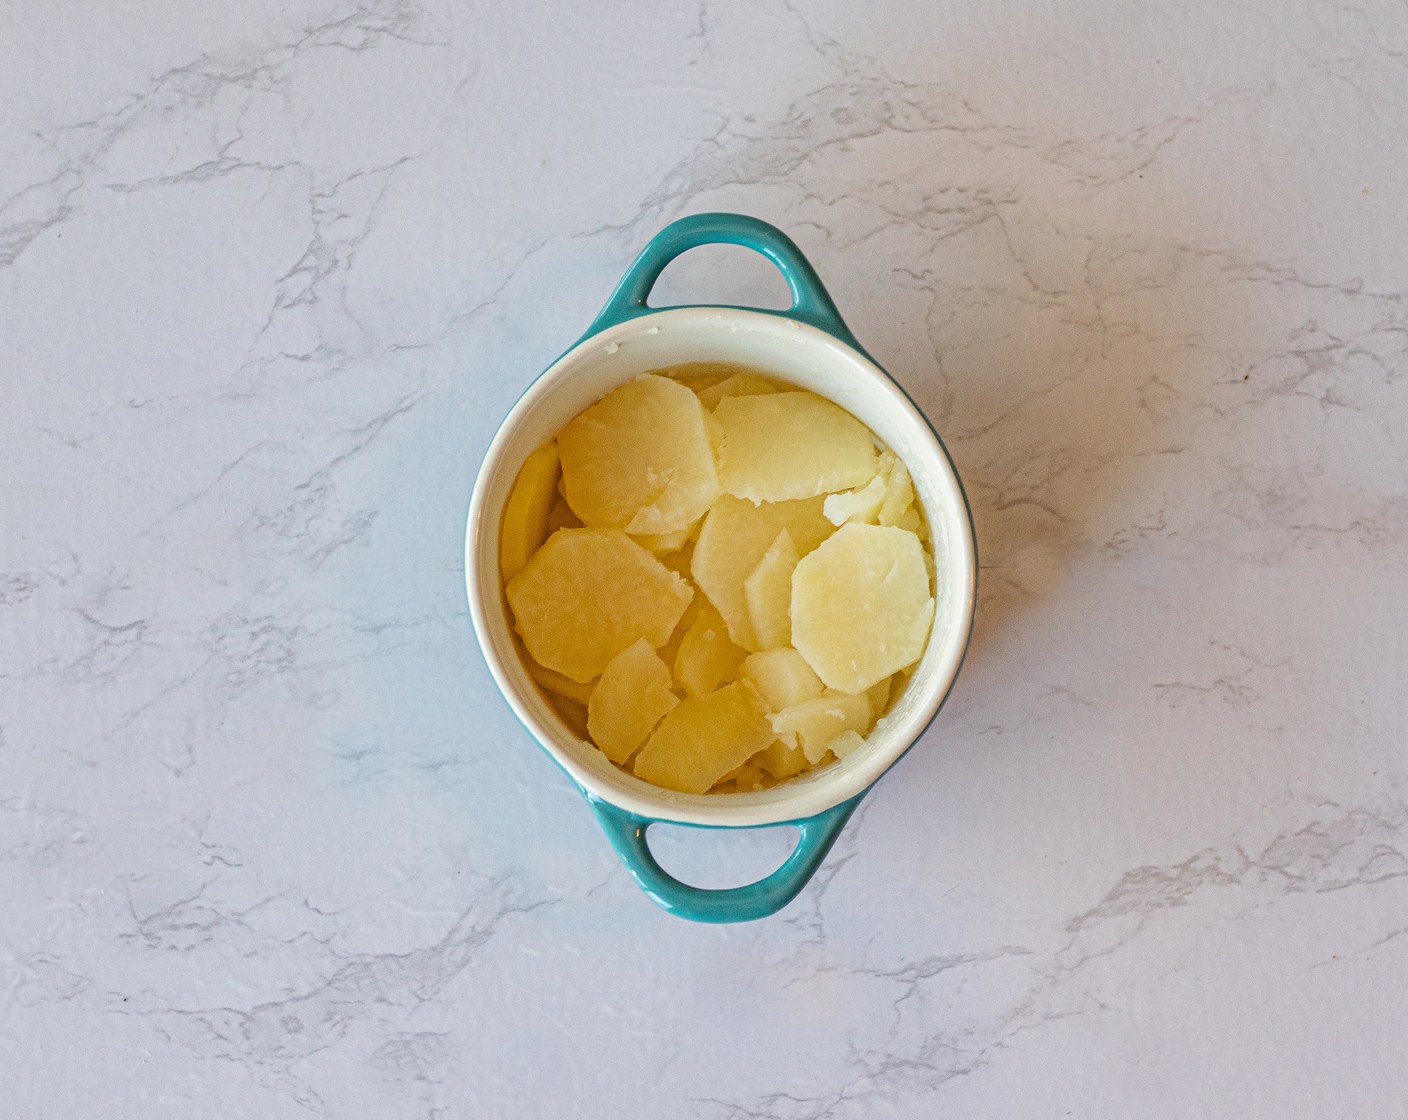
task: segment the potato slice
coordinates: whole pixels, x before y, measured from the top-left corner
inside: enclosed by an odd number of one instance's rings
[[[699,361],[679,364],[674,366],[648,371],[653,374],[670,377],[697,393],[721,382],[741,372],[742,368],[732,363],[722,362]]]
[[[882,716],[888,708],[891,695],[891,688],[897,677],[892,675],[886,677],[867,690],[866,695],[871,707],[872,724]]]
[[[550,704],[575,737],[585,742],[589,741],[587,726],[587,705],[562,695],[554,693],[547,696]]]
[[[823,514],[823,499],[818,497],[801,501],[756,504],[724,494],[712,505],[696,539],[691,566],[693,580],[723,616],[733,642],[750,651],[760,648],[751,624],[744,583],[782,530],[786,528],[800,555],[805,556],[834,530]]]
[[[911,478],[905,465],[889,450],[881,450],[878,456],[876,475],[864,487],[827,496],[824,508],[827,518],[838,526],[850,521],[899,527],[918,532],[923,522],[914,503],[915,497]]]
[[[797,651],[789,646],[752,654],[742,664],[739,677],[753,684],[771,711],[779,711],[821,695],[824,687],[820,679]]]
[[[583,684],[594,679],[617,654],[643,636],[655,647],[665,644],[694,594],[689,585],[619,529],[584,528],[559,530],[538,550],[506,589],[517,628],[531,656],[541,665]]]
[[[886,714],[895,709],[905,692],[916,668],[917,663],[894,675],[891,679],[890,695],[886,707]]]
[[[800,558],[789,533],[784,527],[744,583],[745,597],[754,638],[762,649],[773,649],[791,645],[790,606],[792,573]]]
[[[919,535],[919,531],[923,523],[920,513],[912,503],[894,520],[895,526]]]
[[[766,378],[756,374],[741,371],[707,388],[697,390],[698,397],[706,409],[714,409],[722,399],[729,397],[761,395],[779,392],[778,385]]]
[[[571,509],[564,498],[558,493],[547,517],[547,535],[551,536],[556,531],[563,528],[582,528],[582,522]]]
[[[675,552],[686,544],[697,528],[700,522],[696,520],[680,529],[665,534],[632,534],[635,540],[650,551],[659,555]]]
[[[697,531],[694,536],[688,538],[681,547],[671,552],[657,553],[657,557],[667,568],[692,582],[691,568],[694,549],[697,536]]]
[[[694,393],[667,377],[644,375],[619,386],[570,422],[558,436],[567,502],[587,526],[619,527],[638,534],[667,534],[686,527],[703,515],[720,491],[713,452],[705,426],[703,409]]]
[[[705,793],[726,774],[748,760],[775,738],[757,694],[747,683],[735,682],[703,697],[683,701],[664,717],[634,761],[634,772],[640,778],[655,785],[685,793]]]
[[[848,693],[861,693],[889,675],[917,661],[923,651],[935,610],[921,544],[914,533],[898,528],[850,523],[845,525],[797,565],[793,575],[792,630],[794,645],[827,686]]]
[[[744,765],[742,772],[735,778],[735,784],[739,792],[748,792],[764,787],[767,775],[763,770],[750,761]]]
[[[827,495],[824,504],[824,514],[836,526],[852,521],[875,524],[886,494],[886,480],[878,473],[864,487]]]
[[[793,391],[722,399],[713,414],[720,426],[718,480],[727,493],[756,502],[801,499],[864,485],[875,475],[876,450],[869,432],[860,422],[838,406],[810,392]]]
[[[828,401],[730,363],[694,363],[637,377],[592,405],[525,462],[504,511],[500,560],[523,663],[570,729],[649,782],[686,793],[733,792],[763,788],[852,755],[902,693],[927,643],[934,611],[928,529],[906,466],[888,449],[878,449],[866,428]]]
[[[747,653],[730,640],[723,620],[715,608],[705,602],[681,641],[674,663],[674,678],[683,688],[688,697],[695,698],[712,692],[722,684],[733,680]]]
[[[664,715],[680,702],[671,690],[671,676],[668,668],[648,642],[642,638],[621,652],[608,663],[587,704],[587,727],[592,740],[613,763],[622,764],[637,750]]]
[[[762,769],[775,780],[783,780],[801,773],[808,765],[806,757],[800,746],[782,739],[777,739],[754,757]],[[795,741],[796,735],[788,737]]]
[[[538,448],[528,456],[519,472],[504,511],[500,536],[500,554],[502,577],[506,582],[520,573],[531,555],[547,540],[549,515],[557,495],[556,488],[560,472],[559,454],[556,442],[550,442]]]
[[[764,785],[767,777],[763,769],[750,760],[722,779],[711,788],[710,792],[750,792]]]
[[[537,664],[530,656],[524,658],[530,676],[542,688],[556,695],[568,698],[579,704],[587,704],[594,686],[589,683],[579,683],[561,674]]]
[[[888,464],[886,476],[884,497],[875,519],[881,526],[898,526],[912,530],[918,524],[916,512],[912,524],[900,525],[908,512],[913,512],[914,492],[910,475],[904,464],[896,458]]]
[[[870,726],[870,706],[865,696],[830,691],[815,699],[806,701],[770,715],[767,719],[777,735],[796,733],[800,747],[808,763],[814,764],[820,761],[836,737],[845,731],[866,732]]]
[[[709,792],[717,792],[726,787],[731,791],[733,781],[743,772],[748,763],[744,763],[720,777]]]
[[[659,650],[659,655],[667,667],[673,667],[684,639],[702,609],[709,604],[704,596],[696,594],[681,616],[671,636]],[[674,567],[662,558],[662,562],[674,572]]]

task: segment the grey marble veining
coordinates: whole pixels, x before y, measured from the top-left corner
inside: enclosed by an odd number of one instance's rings
[[[0,911],[0,1113],[18,1118],[692,1116],[722,1120],[890,1116],[1396,1119],[1408,1112],[1408,754],[1408,238],[1401,215],[1408,116],[1408,19],[1399,3],[986,6],[782,2],[583,6],[256,0],[217,12],[176,6],[11,5],[0,41]],[[775,920],[736,928],[696,928],[657,911],[629,883],[577,795],[507,714],[477,653],[464,604],[461,540],[469,485],[496,423],[528,382],[584,328],[633,254],[668,220],[709,208],[749,211],[785,227],[815,262],[856,334],[934,418],[969,488],[980,538],[982,597],[974,649],[942,718],[864,803],[814,883]],[[659,833],[668,866],[715,885],[762,872],[784,856],[788,836]],[[724,250],[693,254],[664,276],[660,297],[775,304],[780,284],[762,263]]]

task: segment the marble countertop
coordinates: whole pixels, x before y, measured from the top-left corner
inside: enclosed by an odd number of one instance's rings
[[[194,7],[156,0],[142,5],[10,4],[0,42],[0,969],[0,1112],[8,1118],[706,1117],[710,1120],[941,1116],[1398,1120],[1408,1112],[1408,227],[1403,216],[1408,118],[1408,15],[1399,3],[975,4],[780,0],[598,5],[299,0]],[[669,917],[639,894],[564,776],[515,724],[477,653],[464,602],[462,536],[468,490],[492,432],[517,395],[585,327],[634,253],[668,220],[705,209],[746,211],[782,225],[814,261],[856,334],[916,397],[946,440],[972,497],[982,558],[978,633],[941,719],[865,801],[815,881],[778,917],[746,926],[701,927]],[[789,850],[786,830],[731,833],[652,832],[666,865],[707,886],[743,882]],[[692,253],[666,275],[660,299],[775,305],[783,285],[760,258],[722,248]]]

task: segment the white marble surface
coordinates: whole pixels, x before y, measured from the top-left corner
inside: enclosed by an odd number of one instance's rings
[[[255,0],[230,5],[11,3],[0,22],[0,897],[0,1113],[9,1118],[841,1117],[1400,1118],[1408,1114],[1408,638],[1408,15],[1400,2],[957,4],[709,0],[697,5]],[[701,928],[669,918],[639,895],[561,774],[513,723],[476,652],[464,605],[460,535],[469,485],[492,430],[520,390],[585,326],[634,252],[668,219],[704,209],[743,209],[782,224],[814,259],[858,336],[930,411],[971,489],[983,557],[980,631],[941,721],[866,801],[819,877],[779,918],[739,928]],[[662,836],[669,865],[708,883],[736,882],[782,858],[786,835]],[[781,284],[741,250],[696,253],[666,277],[674,298],[771,301]]]

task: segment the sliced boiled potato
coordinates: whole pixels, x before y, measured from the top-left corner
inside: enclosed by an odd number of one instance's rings
[[[899,527],[918,532],[923,523],[915,502],[912,481],[905,465],[889,450],[881,450],[878,456],[876,474],[866,485],[858,489],[831,494],[826,499],[824,510],[828,519],[838,526],[850,521]]]
[[[756,502],[802,499],[864,485],[875,474],[876,452],[870,433],[863,424],[836,405],[811,392],[793,391],[722,399],[713,413],[721,429],[717,447],[719,482],[727,493]]]
[[[565,498],[558,494],[547,516],[547,537],[561,528],[582,528],[582,522],[571,509]]]
[[[702,605],[680,644],[674,662],[674,677],[691,699],[712,692],[724,683],[733,680],[747,653],[730,640],[725,623],[715,608],[706,602]]]
[[[706,432],[709,438],[711,448],[714,453],[717,465],[718,449],[723,437],[723,428],[712,411],[705,411],[704,415]]]
[[[690,585],[619,529],[586,528],[558,530],[531,558],[523,570],[505,588],[517,629],[532,657],[543,666],[583,684],[596,678],[616,655],[643,636],[656,648],[666,643],[694,594]]]
[[[600,399],[525,462],[504,511],[499,557],[523,663],[570,730],[646,781],[685,793],[739,792],[765,788],[852,755],[905,689],[932,627],[934,569],[928,530],[909,472],[892,451],[877,448],[867,428],[828,401],[735,364],[704,362],[644,374]]]
[[[587,704],[593,689],[592,683],[581,683],[538,664],[529,657],[525,659],[529,674],[540,687],[554,694],[568,698],[579,704]]]
[[[917,512],[913,511],[914,491],[908,469],[896,458],[887,464],[884,498],[878,511],[876,521],[883,526],[900,526],[912,531],[917,525]],[[909,511],[913,513],[914,523],[901,526],[901,522]]]
[[[844,759],[865,745],[866,740],[859,732],[852,730],[847,730],[842,732],[830,741],[829,750],[839,759]]]
[[[828,687],[849,693],[861,693],[891,674],[917,661],[923,652],[935,610],[921,544],[914,533],[895,527],[851,523],[843,527],[798,564],[793,574],[792,631],[794,645]]]
[[[761,375],[741,371],[711,386],[697,391],[697,395],[706,409],[714,409],[724,397],[760,395],[779,392],[778,385]]]
[[[767,776],[763,770],[750,761],[744,765],[742,772],[735,778],[735,785],[740,792],[749,792],[760,788],[765,784]]]
[[[688,538],[681,547],[673,551],[656,554],[658,558],[667,568],[692,582],[691,568],[694,548],[697,535],[697,530],[695,535]]]
[[[659,648],[659,655],[666,665],[671,667],[674,665],[684,638],[701,611],[709,602],[703,595],[695,594],[678,621],[669,639]],[[668,562],[670,558],[666,557],[661,560],[672,571],[676,570]]]
[[[643,637],[619,653],[607,664],[599,681],[589,694],[587,725],[590,737],[612,762],[622,764],[637,750],[665,714],[680,702],[671,689],[671,673],[651,645]]]
[[[750,792],[763,786],[768,776],[762,768],[750,760],[717,783],[710,792]]]
[[[586,525],[619,527],[638,534],[667,534],[682,529],[702,516],[719,492],[713,449],[704,422],[704,411],[693,391],[667,377],[644,375],[623,384],[573,419],[558,436],[565,490],[569,504]]]
[[[933,574],[933,562],[931,535],[928,523],[922,513],[919,517],[919,525],[914,530],[919,539],[926,544],[925,554],[926,560],[931,569],[931,578]]]
[[[743,662],[740,671],[740,679],[746,679],[756,688],[771,711],[778,711],[821,695],[824,687],[820,679],[794,647],[785,647],[752,654]]]
[[[838,526],[850,521],[875,523],[886,495],[886,479],[878,472],[866,485],[858,489],[834,493],[827,496],[824,503],[824,513],[828,520]]]
[[[787,646],[791,643],[790,609],[792,573],[800,559],[796,546],[785,527],[780,532],[753,571],[744,581],[745,598],[753,635],[759,647],[766,650]]]
[[[880,718],[888,708],[890,700],[892,685],[897,678],[893,676],[887,676],[868,689],[866,695],[871,707],[872,723]]]
[[[773,779],[782,780],[797,775],[807,768],[808,764],[806,757],[801,748],[796,742],[796,735],[789,735],[787,740],[779,738],[754,757],[759,766]]]
[[[920,513],[912,503],[894,520],[895,526],[914,533],[918,536],[923,523]]]
[[[558,447],[554,441],[535,449],[524,462],[505,507],[500,536],[500,555],[502,575],[506,582],[521,572],[531,556],[548,537],[549,514],[557,497],[556,488],[560,471]]]
[[[726,787],[731,791],[733,782],[744,770],[749,764],[745,762],[722,776],[718,780],[709,792],[716,792]]]
[[[870,727],[870,706],[865,696],[829,691],[821,696],[772,714],[768,718],[773,731],[780,735],[797,734],[800,747],[808,762],[814,764],[820,761],[834,739],[844,731],[867,732]]]
[[[824,516],[821,496],[801,501],[755,503],[722,494],[710,509],[696,539],[691,564],[693,580],[723,616],[733,641],[748,651],[760,648],[748,612],[745,581],[784,528],[801,556],[805,556],[834,530]]]
[[[758,694],[747,683],[735,682],[702,697],[685,700],[666,715],[635,758],[634,772],[640,778],[655,785],[685,793],[705,793],[723,777],[768,745],[775,737]]]
[[[742,368],[732,363],[724,362],[699,361],[680,364],[663,369],[649,371],[650,373],[670,377],[697,393],[701,392],[741,372]]]
[[[896,674],[891,680],[890,694],[886,709],[886,713],[894,710],[905,692],[917,666],[913,665]]]
[[[634,539],[651,552],[662,555],[677,551],[687,543],[701,522],[697,520],[679,529],[665,534],[633,534]]]
[[[563,695],[552,693],[547,696],[550,704],[577,739],[585,741],[589,739],[587,724],[588,718],[586,705]]]

